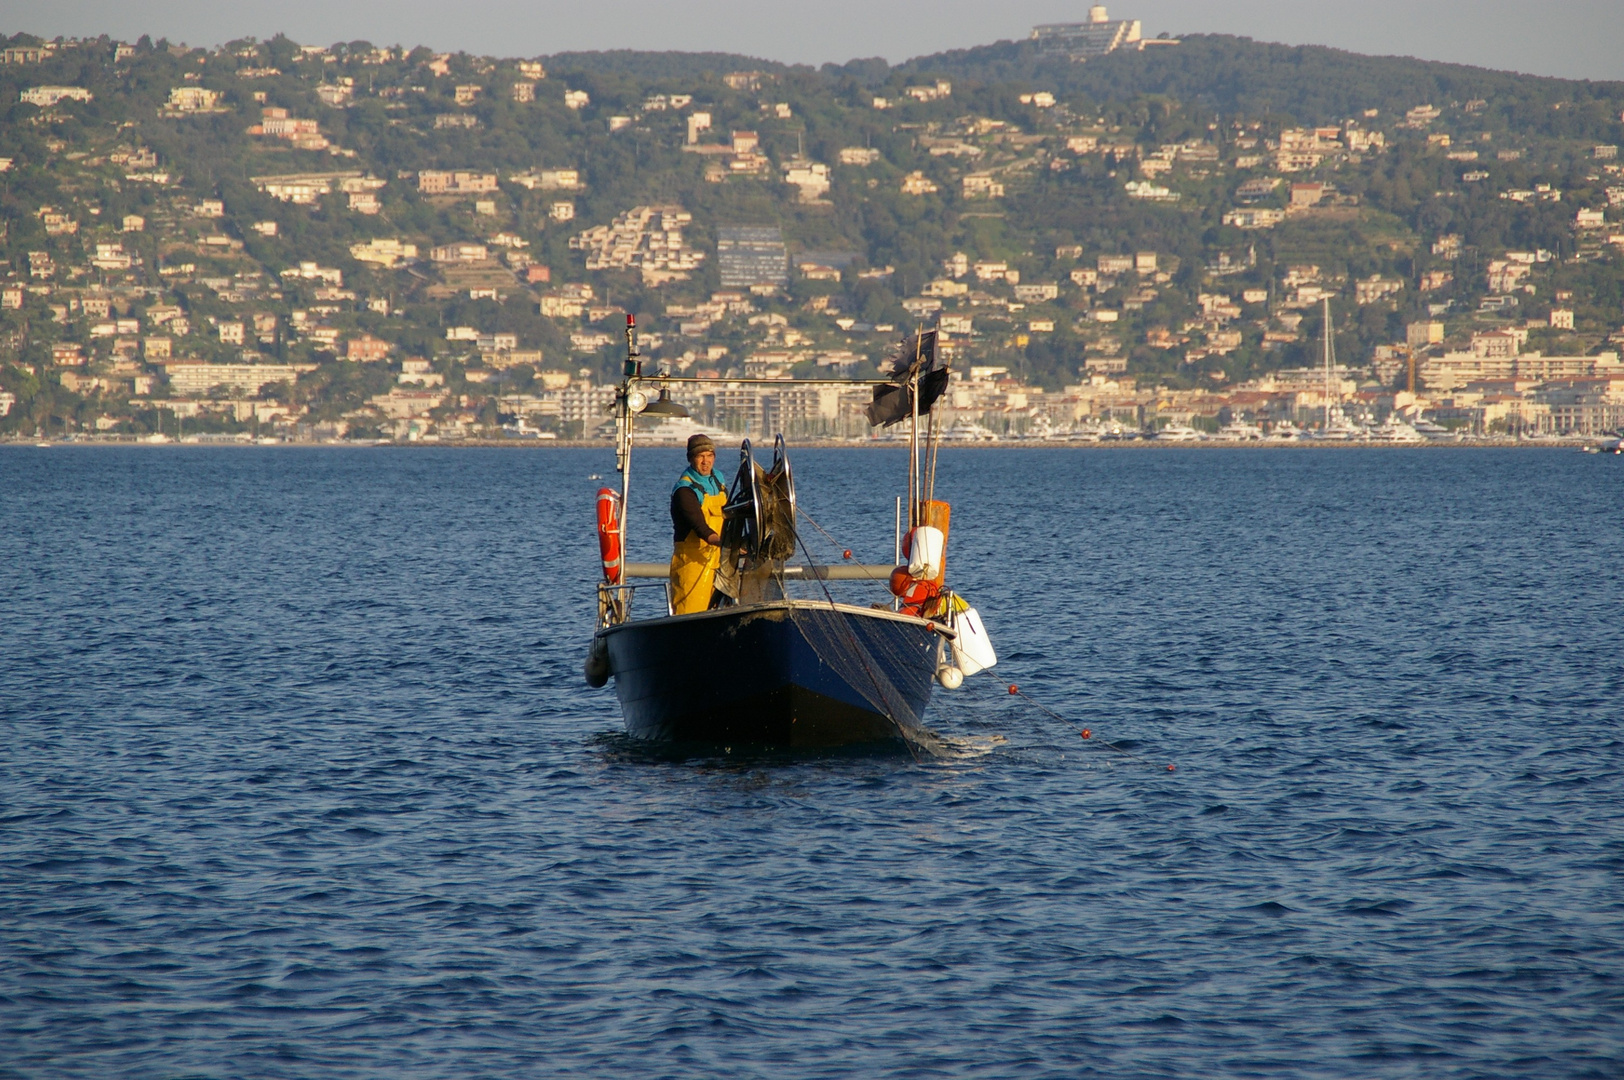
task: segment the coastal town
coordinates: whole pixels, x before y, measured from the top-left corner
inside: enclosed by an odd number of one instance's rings
[[[219,48],[17,36],[0,47],[4,261],[0,261],[0,438],[170,441],[555,441],[605,438],[628,315],[636,317],[644,373],[683,377],[668,388],[691,419],[648,424],[648,438],[678,440],[695,430],[853,441],[876,439],[863,417],[870,387],[906,334],[934,328],[954,375],[941,417],[951,441],[1369,441],[1593,439],[1624,427],[1624,115],[1616,102],[1547,103],[1537,124],[1522,103],[1470,97],[1371,105],[1334,120],[1226,113],[1165,100],[1093,101],[1037,78],[999,85],[925,68],[868,76],[793,68],[601,77],[555,63],[371,46],[242,41]],[[1036,27],[1023,45],[1040,64],[1153,63],[1194,47],[1093,9],[1084,22]]]
[[[919,4],[9,2],[0,36],[0,1080],[588,1080],[1624,1080],[1624,1]]]

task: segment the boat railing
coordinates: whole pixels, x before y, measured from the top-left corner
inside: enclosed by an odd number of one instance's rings
[[[668,563],[625,562],[622,569],[623,579],[622,584],[598,583],[598,624],[601,629],[631,621],[633,601],[637,590],[658,588],[664,591],[666,617],[672,614]],[[783,583],[808,582],[857,582],[886,583],[893,569],[892,564],[868,564],[853,562],[843,562],[830,565],[785,564],[775,571],[775,576]]]
[[[630,583],[612,584],[605,582],[598,583],[598,626],[602,629],[630,621],[632,617],[632,606],[637,590],[658,588],[663,591],[665,599],[665,615],[673,614],[671,602],[669,579]],[[656,575],[631,573],[627,576],[653,577]],[[628,569],[633,566],[642,567],[649,564],[629,564]]]
[[[893,564],[867,564],[852,562],[840,562],[832,564],[811,566],[798,564],[786,564],[774,571],[787,580],[875,581],[883,583],[888,581],[893,568]],[[627,578],[668,578],[669,566],[665,563],[626,562],[623,572]],[[620,587],[606,585],[602,588],[612,589]]]

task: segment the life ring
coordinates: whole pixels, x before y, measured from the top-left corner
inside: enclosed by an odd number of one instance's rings
[[[623,577],[623,554],[621,542],[620,494],[609,488],[599,488],[597,502],[597,529],[604,580],[611,585],[620,585]]]

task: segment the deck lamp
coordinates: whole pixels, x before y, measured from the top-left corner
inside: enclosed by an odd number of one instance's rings
[[[656,415],[686,418],[691,415],[687,408],[671,399],[668,387],[662,387],[657,400],[647,405],[641,412],[645,415]]]

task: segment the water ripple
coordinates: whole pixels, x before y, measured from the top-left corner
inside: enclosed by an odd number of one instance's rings
[[[612,695],[585,690],[578,669],[591,613],[590,499],[608,452],[165,449],[0,452],[0,1077],[204,1076],[1123,1077],[1615,1077],[1624,1074],[1624,630],[1618,462],[1549,451],[944,451],[940,481],[955,503],[952,569],[997,641],[1004,664],[933,706],[940,756],[780,755],[641,745],[622,734]],[[851,481],[902,470],[896,450],[800,452],[801,497],[866,562],[889,557],[890,494]],[[658,545],[658,508],[640,507],[629,531]],[[1068,717],[1058,723],[1003,691],[1008,681]],[[648,452],[647,475],[676,474],[677,451]]]

